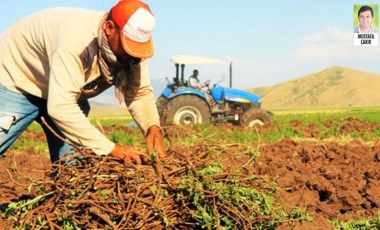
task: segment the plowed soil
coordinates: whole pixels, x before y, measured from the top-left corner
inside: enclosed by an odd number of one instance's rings
[[[333,142],[324,143],[314,142],[298,142],[287,139],[275,144],[265,146],[260,149],[262,156],[258,159],[256,171],[257,175],[266,175],[274,180],[282,188],[277,195],[290,207],[296,206],[307,208],[308,212],[314,217],[313,223],[307,222],[302,223],[303,230],[317,226],[322,229],[333,229],[328,221],[335,219],[345,221],[368,218],[375,215],[380,209],[380,145],[371,146],[355,141],[351,141],[344,144]]]
[[[303,139],[295,140],[286,138],[274,144],[263,143],[259,147],[260,156],[253,164],[255,174],[267,177],[279,185],[276,195],[277,199],[290,209],[295,206],[306,209],[310,213],[314,220],[310,222],[303,221],[294,226],[282,225],[278,229],[334,229],[330,222],[334,219],[345,221],[372,218],[380,209],[380,143],[376,142],[369,143],[353,139],[337,140],[330,139],[320,140],[321,133],[315,124],[305,125],[297,121],[291,122],[295,131],[303,133]],[[29,192],[28,187],[32,182],[33,178],[42,179],[46,177],[47,172],[51,165],[49,159],[44,155],[35,153],[31,150],[19,151],[10,149],[0,160],[0,205],[5,205],[25,195],[30,195],[33,191],[34,185]],[[340,130],[342,134],[354,131],[372,131],[380,127],[377,123],[362,122],[355,119],[346,119]],[[235,160],[234,151],[227,152],[226,158],[229,164],[241,164],[240,160]],[[229,127],[220,126],[220,132],[228,132]],[[275,125],[264,129],[259,132],[276,129]],[[327,121],[324,126],[333,125],[335,121]],[[33,134],[30,138],[36,138],[43,133],[37,135]],[[0,217],[0,227],[5,223]]]

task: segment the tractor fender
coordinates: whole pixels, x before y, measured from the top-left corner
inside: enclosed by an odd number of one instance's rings
[[[206,101],[206,95],[202,91],[187,87],[182,87],[184,88],[177,88],[179,89],[175,92],[174,92],[171,90],[164,90],[164,92],[162,93],[162,97],[163,96],[169,100],[170,100],[176,97],[183,95],[195,95]]]

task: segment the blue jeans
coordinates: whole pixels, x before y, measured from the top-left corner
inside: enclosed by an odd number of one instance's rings
[[[1,157],[12,144],[33,121],[37,121],[42,127],[46,136],[49,148],[51,162],[57,161],[64,154],[70,151],[71,146],[67,144],[54,135],[52,131],[41,122],[41,117],[43,117],[48,125],[59,135],[64,138],[64,135],[59,130],[48,115],[47,110],[47,100],[30,95],[17,93],[9,90],[0,83],[0,155]],[[88,101],[77,102],[84,114],[87,116],[89,112],[90,108]]]

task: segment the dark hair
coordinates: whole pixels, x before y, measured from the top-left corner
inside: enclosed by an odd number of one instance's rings
[[[111,8],[108,13],[106,20],[113,20],[112,16],[112,12],[113,8]]]
[[[109,20],[115,22],[113,19],[112,14],[112,12],[113,8],[111,8],[106,18],[106,20]],[[119,29],[119,26],[115,23],[114,23],[117,29]]]
[[[369,11],[371,12],[372,18],[373,16],[373,10],[370,6],[366,5],[365,5],[361,7],[358,12],[358,18],[359,16],[362,12]]]

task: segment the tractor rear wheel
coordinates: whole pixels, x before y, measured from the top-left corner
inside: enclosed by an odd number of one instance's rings
[[[209,107],[205,101],[198,97],[193,95],[182,95],[184,96],[179,96],[169,101],[167,108],[167,113],[166,122],[172,122],[179,125],[186,125],[200,123],[206,123],[210,122],[211,118],[211,112]]]
[[[156,103],[157,109],[159,114],[160,120],[161,125],[164,125],[166,118],[166,113],[167,107],[169,100],[162,96],[161,96],[157,99]]]
[[[251,108],[243,114],[240,123],[240,125],[245,127],[249,127],[260,126],[269,125],[271,122],[271,116],[266,111],[259,109]]]

